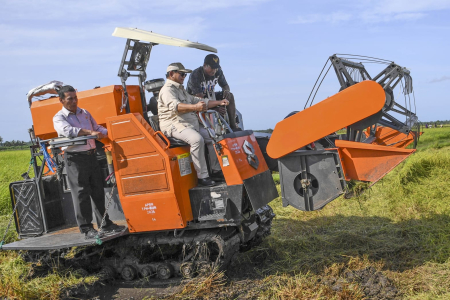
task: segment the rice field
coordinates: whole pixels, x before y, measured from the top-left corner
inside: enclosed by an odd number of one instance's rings
[[[271,203],[277,216],[273,223],[272,234],[259,247],[238,255],[226,275],[219,273],[183,284],[174,292],[168,293],[164,298],[173,299],[401,299],[450,299],[450,184],[450,127],[426,129],[420,140],[417,152],[371,188],[351,199],[338,198],[322,210],[308,213],[282,207],[280,197]],[[0,297],[11,299],[60,299],[65,289],[94,282],[96,277],[84,278],[72,270],[61,270],[56,267],[46,276],[32,277],[33,267],[21,260],[17,253],[0,252]],[[20,174],[26,171],[29,161],[29,151],[0,151],[0,233],[3,233],[11,209],[8,188],[10,181],[20,180]],[[6,241],[11,241],[17,237],[12,231]],[[146,299],[152,299],[150,293]]]

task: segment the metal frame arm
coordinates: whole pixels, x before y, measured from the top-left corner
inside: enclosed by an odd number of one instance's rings
[[[342,90],[359,82],[354,78],[358,76],[360,80],[370,80],[375,81],[382,86],[386,93],[386,102],[383,108],[379,119],[366,120],[366,123],[371,123],[370,126],[374,122],[394,129],[407,134],[411,129],[417,119],[416,115],[408,109],[395,102],[393,90],[404,78],[405,84],[402,91],[406,95],[413,92],[412,83],[412,79],[410,75],[410,71],[405,68],[398,65],[391,61],[388,66],[372,79],[362,63],[358,63],[339,57],[333,54],[330,59],[335,71]],[[399,120],[387,112],[391,111],[407,117],[405,123]],[[354,127],[349,133],[349,141],[353,138],[358,138],[358,132],[354,131],[359,129]]]
[[[355,79],[358,77],[360,78],[360,81],[365,80],[372,80],[370,76],[366,70],[363,64],[350,61],[339,57],[335,55],[331,55],[330,59],[335,71],[342,89],[346,88],[357,83]]]
[[[127,39],[127,40],[122,58],[119,69],[118,74],[120,78],[123,89],[124,97],[122,107],[122,109],[124,105],[127,113],[130,113],[129,96],[127,90],[126,82],[129,77],[138,77],[139,86],[144,118],[148,121],[147,111],[146,107],[147,107],[146,97],[144,87],[144,83],[147,77],[146,73],[146,69],[153,45],[152,43],[146,44],[147,43],[142,43],[137,40]],[[130,55],[130,60],[139,56],[133,51],[137,51],[143,47],[148,47],[148,56],[146,55],[143,59],[141,69],[132,68],[135,66],[135,62],[126,60],[128,55],[129,51],[132,51]],[[140,72],[137,74],[131,74],[130,71],[135,71]],[[125,65],[129,66],[126,70]],[[133,42],[133,45],[130,43]]]

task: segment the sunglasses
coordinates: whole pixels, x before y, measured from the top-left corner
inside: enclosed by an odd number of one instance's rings
[[[186,77],[187,75],[187,73],[178,71],[174,71],[179,74],[181,75],[179,76]]]

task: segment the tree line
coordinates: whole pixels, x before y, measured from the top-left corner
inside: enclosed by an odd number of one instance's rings
[[[0,135],[0,150],[13,149],[24,149],[29,147],[30,143],[31,142],[27,142],[18,140],[4,141],[4,140]]]
[[[444,124],[442,125],[449,124],[450,124],[450,120],[439,120],[435,121],[431,121],[421,122],[424,124],[428,123],[429,124],[434,124],[436,123],[437,125]]]

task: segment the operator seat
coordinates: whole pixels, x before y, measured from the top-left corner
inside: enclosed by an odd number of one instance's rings
[[[149,123],[155,132],[161,132],[161,134],[163,134],[160,129],[159,122],[159,117],[158,115],[154,115],[149,117]],[[172,148],[184,146],[188,146],[190,145],[181,140],[171,137],[167,137],[167,138],[170,142],[170,148]],[[164,138],[161,139],[167,144]]]
[[[149,123],[155,132],[160,132],[163,134],[160,129],[159,123],[159,119],[157,105],[157,99],[159,95],[159,92],[163,86],[165,81],[162,77],[157,79],[149,80],[144,83],[145,88],[149,93],[153,93],[153,98],[152,96],[147,106],[147,110],[150,110],[154,116],[149,116]],[[170,148],[185,146],[190,146],[181,140],[171,137],[166,137],[170,142]],[[167,144],[165,139],[161,138],[161,139]]]
[[[155,96],[152,96],[147,106],[147,111],[149,111],[154,115],[158,115],[158,107],[157,100]]]

